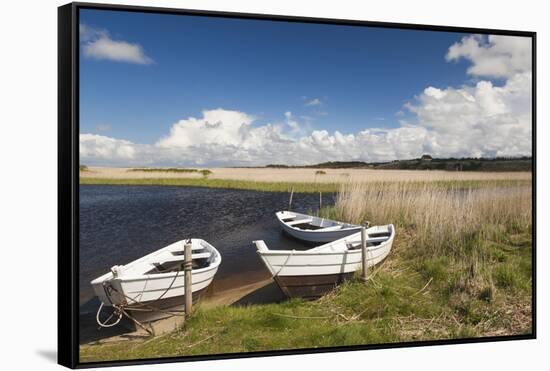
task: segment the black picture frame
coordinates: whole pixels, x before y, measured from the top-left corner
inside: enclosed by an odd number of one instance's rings
[[[77,3],[68,4],[58,8],[58,363],[69,368],[81,368],[190,361],[316,353],[441,345],[536,339],[536,201],[536,66],[536,32],[494,29],[379,22],[357,20],[320,18],[180,9],[89,3]],[[272,351],[148,359],[142,359],[83,363],[79,362],[79,304],[78,300],[79,238],[79,30],[79,13],[81,9],[114,10],[124,12],[157,13],[211,17],[309,23],[402,29],[518,36],[531,38],[532,42],[532,186],[533,247],[532,264],[533,279],[532,284],[532,334],[521,335],[425,341],[416,341],[399,343]]]

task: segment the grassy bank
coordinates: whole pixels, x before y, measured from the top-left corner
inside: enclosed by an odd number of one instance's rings
[[[127,172],[142,173],[174,173],[178,174],[183,173],[183,174],[192,173],[196,173],[200,174],[205,177],[206,177],[212,173],[210,170],[206,169],[184,168],[132,168],[127,170]]]
[[[92,361],[226,353],[384,343],[418,340],[449,339],[530,333],[530,238],[525,235],[516,237],[517,241],[509,245],[486,245],[493,252],[495,261],[489,269],[495,284],[476,293],[469,291],[462,267],[452,267],[446,258],[416,259],[404,264],[405,256],[395,257],[387,261],[367,284],[350,282],[338,288],[331,294],[315,302],[292,300],[279,304],[257,305],[245,307],[221,307],[205,310],[199,309],[183,327],[171,333],[146,341],[131,341],[81,346],[81,362]],[[393,254],[407,255],[401,242]]]
[[[290,192],[293,188],[294,192],[303,193],[329,192],[334,193],[338,192],[342,186],[341,182],[328,183],[320,182],[272,182],[244,180],[199,178],[106,178],[80,177],[80,184],[89,185],[140,185],[163,186],[182,186],[203,187],[221,189],[233,189],[278,192]],[[445,189],[455,188],[458,189],[470,189],[490,187],[515,187],[521,185],[528,185],[532,182],[529,180],[500,180],[490,179],[486,180],[452,180],[399,182],[407,185],[412,189],[422,189],[427,186]],[[378,187],[381,188],[396,182],[371,182]]]
[[[241,180],[198,178],[152,178],[118,179],[102,178],[80,177],[80,184],[105,185],[138,185],[161,186],[180,186],[201,187],[221,189],[229,189],[250,190],[276,192],[290,192],[292,188],[296,192],[305,193],[310,192],[336,192],[340,186],[335,183],[319,183],[315,184],[295,182],[261,182]]]
[[[442,186],[436,183],[355,184],[351,183],[340,188],[335,205],[322,211],[324,215],[352,222],[361,222],[367,219],[373,224],[395,223],[397,234],[392,252],[383,263],[369,272],[370,280],[366,283],[350,281],[319,300],[311,302],[292,300],[277,304],[255,305],[244,307],[221,307],[197,310],[183,327],[169,334],[144,341],[81,345],[81,362],[91,361],[241,352],[397,342],[416,340],[449,339],[531,333],[532,248],[531,189],[526,185],[472,187]]]

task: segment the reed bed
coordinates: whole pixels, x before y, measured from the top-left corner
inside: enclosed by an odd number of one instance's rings
[[[531,181],[532,177],[531,172],[490,172],[422,170],[385,170],[363,169],[310,169],[246,168],[209,168],[201,171],[208,171],[209,179],[217,180],[240,181],[263,183],[272,183],[276,182],[289,183],[340,184],[355,182],[405,182],[409,181],[418,182],[480,181],[509,181],[514,180]],[[199,169],[185,168],[126,168],[88,167],[89,172],[81,172],[81,178],[108,179],[185,179],[200,178],[202,174]]]
[[[360,223],[368,220],[373,224],[385,224],[392,223],[399,227],[414,230],[414,247],[433,254],[450,253],[463,254],[470,251],[471,245],[482,240],[492,240],[500,243],[508,235],[530,230],[531,226],[532,195],[530,187],[525,185],[502,187],[466,187],[452,184],[448,187],[440,187],[428,182],[418,184],[409,182],[379,183],[350,182],[342,185],[337,195],[335,206],[331,212],[339,219],[354,223]]]
[[[493,298],[498,287],[517,290],[524,296],[524,304],[530,301],[531,252],[532,244],[532,188],[520,183],[516,186],[468,187],[457,186],[439,187],[432,183],[414,184],[408,182],[386,183],[351,183],[342,184],[336,198],[335,206],[321,211],[324,215],[354,223],[362,223],[367,220],[374,225],[394,223],[397,229],[399,238],[397,257],[399,264],[411,267],[427,278],[438,277],[441,291],[462,302],[471,303],[471,299],[478,297]]]
[[[131,168],[125,171],[130,172],[137,172],[152,173],[150,172],[159,173],[157,172],[164,173],[196,173],[201,171],[199,169],[191,168]]]

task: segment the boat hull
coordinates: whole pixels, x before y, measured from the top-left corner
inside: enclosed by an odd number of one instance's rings
[[[298,230],[289,226],[284,223],[280,221],[279,223],[283,231],[287,234],[294,238],[304,241],[314,243],[324,243],[329,242],[343,238],[350,235],[358,232],[361,227],[336,231],[331,231],[323,232],[302,230]]]
[[[92,285],[96,294],[100,301],[107,305],[126,305],[130,306],[141,303],[151,303],[157,301],[164,300],[176,297],[183,297],[185,293],[185,285],[184,272],[182,271],[177,275],[158,277],[151,276],[133,279],[126,279],[122,278],[93,283]],[[192,293],[199,292],[209,286],[217,272],[218,266],[199,272],[193,272],[192,277]]]
[[[173,298],[184,298],[185,292],[185,273],[183,269],[183,250],[186,243],[190,243],[193,251],[193,268],[191,272],[192,293],[200,292],[207,288],[213,280],[221,263],[221,255],[213,246],[201,239],[191,239],[176,242],[123,266],[115,266],[107,273],[95,279],[91,283],[96,295],[102,303],[108,306],[119,305],[129,307],[160,302],[165,302]]]
[[[338,222],[313,216],[291,212],[284,211],[276,213],[277,219],[282,230],[287,234],[294,238],[304,241],[314,243],[325,243],[337,240],[353,234],[359,232],[362,226],[356,226],[345,224],[344,228],[335,230],[321,230],[325,227],[329,227],[336,225]],[[298,218],[309,218],[320,228],[318,229],[301,229],[287,224],[284,219],[286,217],[291,217],[296,215]]]
[[[141,303],[127,306],[125,309],[132,317],[141,322],[148,322],[155,321],[172,316],[175,313],[184,313],[185,299],[185,295],[181,296],[177,296],[166,299],[162,299],[157,301]],[[208,291],[208,287],[192,292],[193,302],[194,303],[198,302],[203,295]]]
[[[306,251],[284,250],[269,250],[262,241],[256,241],[258,252],[263,262],[284,294],[290,297],[300,297],[310,299],[322,296],[339,284],[352,277],[355,272],[362,270],[362,250],[358,248],[348,249],[348,243],[357,246],[362,241],[359,233]],[[372,235],[371,239],[372,243],[367,245],[367,267],[371,267],[384,260],[391,250],[395,234],[393,225],[374,227],[370,229]],[[389,233],[381,243],[376,239],[381,234]]]
[[[307,251],[294,251],[287,254],[282,254],[278,251],[271,251],[266,253],[262,253],[261,257],[265,264],[274,276],[302,276],[331,275],[348,273],[352,273],[362,268],[362,261],[361,250],[356,250],[336,253],[314,254],[308,254]],[[391,248],[391,243],[376,249],[367,249],[367,263],[369,267],[377,264],[387,256]]]
[[[344,273],[340,274],[315,275],[309,276],[275,276],[274,279],[281,290],[287,297],[291,298],[316,299],[326,294],[332,290],[338,285],[352,278],[354,273]]]

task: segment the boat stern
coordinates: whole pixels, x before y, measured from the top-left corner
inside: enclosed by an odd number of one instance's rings
[[[266,255],[265,254],[271,251],[269,249],[263,240],[255,240],[253,242],[257,248],[257,252],[261,259],[264,264],[271,274],[274,276],[275,272]]]
[[[269,251],[269,249],[263,240],[256,240],[252,242],[256,245],[256,247],[258,252],[265,252]]]

